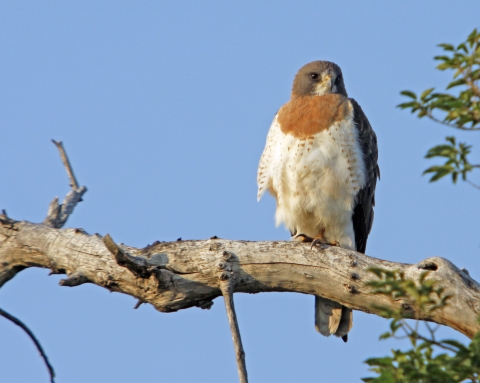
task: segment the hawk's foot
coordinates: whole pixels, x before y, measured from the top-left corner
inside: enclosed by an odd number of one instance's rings
[[[299,234],[295,236],[294,235],[294,240],[300,242],[307,243],[311,243],[311,248],[312,250],[314,246],[325,245],[334,246],[338,246],[340,245],[338,241],[334,241],[330,242],[325,241],[323,235],[314,238],[309,236],[305,234]]]
[[[316,239],[304,234],[298,234],[293,237],[293,240],[298,242],[309,243],[314,241]]]
[[[319,245],[338,246],[341,244],[337,241],[326,242],[323,238],[324,237],[318,237],[313,240],[311,245],[311,249],[313,249],[313,247]]]

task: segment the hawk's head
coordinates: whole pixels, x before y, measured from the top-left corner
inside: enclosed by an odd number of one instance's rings
[[[313,61],[303,66],[296,75],[293,83],[292,96],[324,95],[327,94],[335,93],[347,96],[342,74],[340,67],[333,62],[325,61]]]

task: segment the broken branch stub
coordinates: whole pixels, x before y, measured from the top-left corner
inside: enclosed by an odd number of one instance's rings
[[[48,209],[47,216],[43,222],[46,225],[55,228],[59,228],[63,227],[77,204],[82,201],[82,197],[88,189],[84,186],[79,187],[69,160],[65,150],[61,141],[52,140],[58,149],[63,163],[70,181],[71,190],[67,194],[62,204],[59,204],[59,200],[56,196],[50,204]]]

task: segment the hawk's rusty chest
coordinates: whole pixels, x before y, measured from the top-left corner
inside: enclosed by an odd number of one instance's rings
[[[282,106],[278,113],[278,119],[281,129],[284,134],[290,134],[300,139],[305,139],[331,127],[335,123],[343,120],[352,112],[347,98],[338,94],[328,94],[320,96],[301,96],[293,97],[289,102]]]

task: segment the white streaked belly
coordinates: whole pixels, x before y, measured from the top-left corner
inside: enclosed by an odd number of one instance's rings
[[[270,173],[270,182],[277,195],[276,226],[283,222],[290,231],[305,234],[312,237],[318,236],[323,229],[326,241],[338,241],[342,247],[354,249],[355,245],[352,217],[356,194],[365,185],[364,162],[358,142],[356,129],[352,118],[348,118],[309,138],[302,140],[290,135],[284,135],[278,142],[272,154],[273,166]]]

